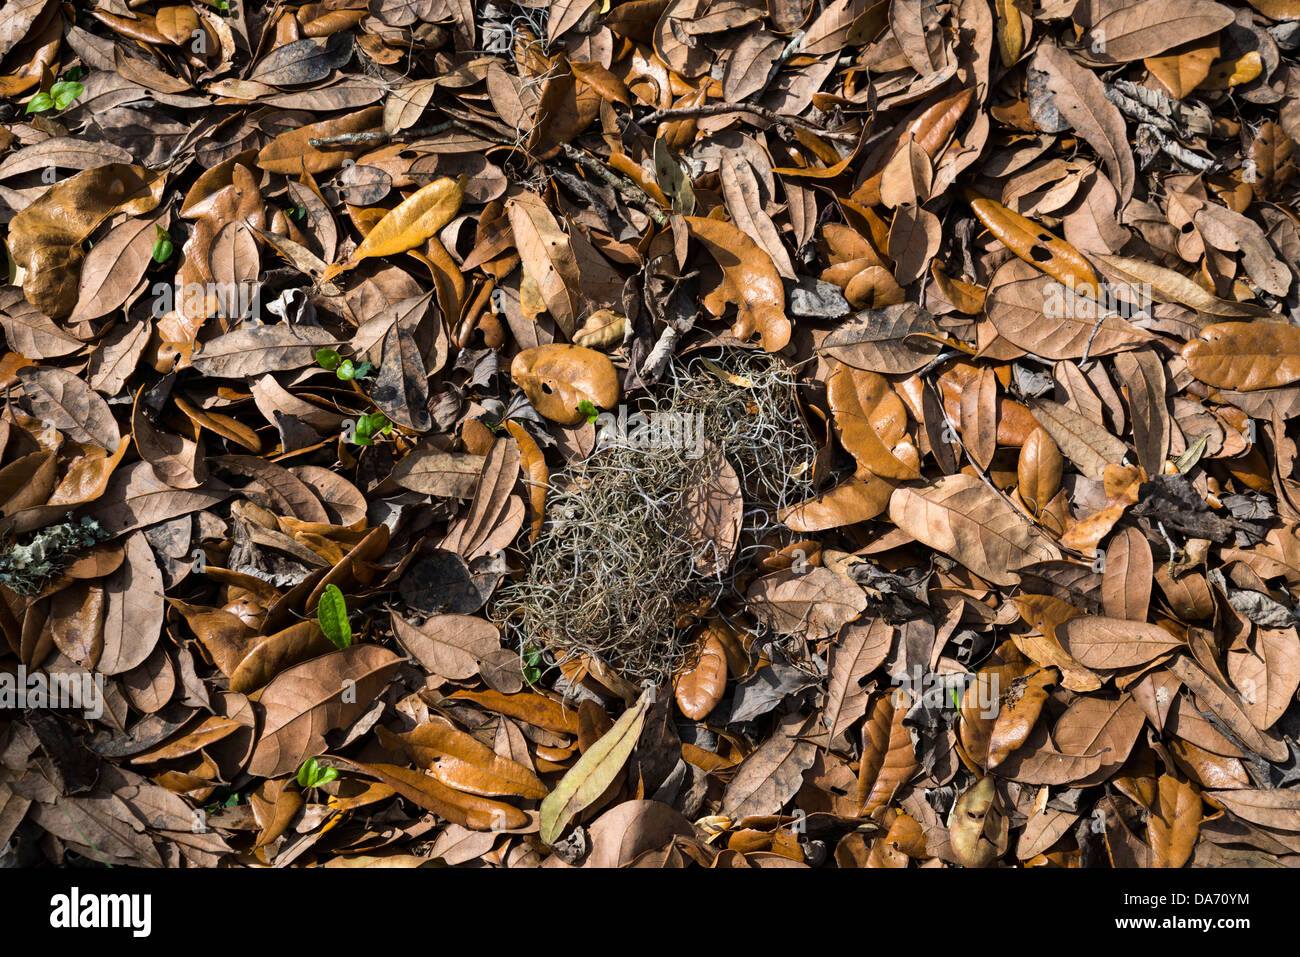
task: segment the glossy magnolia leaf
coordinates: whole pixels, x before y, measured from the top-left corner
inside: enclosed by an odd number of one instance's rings
[[[1248,391],[1281,387],[1300,380],[1300,328],[1283,322],[1221,322],[1202,329],[1198,337],[1190,341],[1183,347],[1182,354],[1192,374],[1201,381],[1220,388]]]
[[[1078,295],[1095,298],[1100,289],[1095,272],[1078,250],[1037,223],[994,200],[971,194],[969,200],[974,213],[993,235],[1016,256],[1050,276]]]
[[[999,709],[989,740],[986,767],[992,770],[1008,755],[1025,742],[1038,719],[1047,698],[1047,689],[1057,681],[1057,675],[1052,668],[1042,668],[1021,676],[1014,680],[1003,696],[1004,706]]]
[[[347,648],[352,643],[352,633],[344,596],[337,586],[331,584],[326,587],[317,606],[317,618],[321,630],[334,645],[340,648]]]
[[[440,178],[422,187],[385,215],[372,227],[346,264],[333,267],[324,274],[326,279],[368,258],[390,256],[416,248],[432,237],[456,215],[464,198],[464,183],[447,178]]]
[[[512,420],[506,423],[508,431],[518,444],[532,511],[530,538],[535,541],[541,532],[545,516],[545,507],[549,476],[549,471],[543,454],[536,442],[520,424]]]
[[[781,522],[795,532],[814,532],[869,520],[878,516],[888,508],[889,500],[897,483],[870,473],[860,473],[824,493],[787,508],[778,514]]]
[[[869,816],[892,800],[893,796],[907,781],[918,766],[910,734],[902,721],[912,700],[905,692],[893,692],[879,697],[868,711],[867,719],[863,726],[863,750],[858,781],[858,798],[864,815]]]
[[[392,735],[381,734],[381,740],[392,739],[410,754],[417,765],[435,770],[435,774],[443,783],[489,797],[515,796],[536,799],[544,798],[549,791],[535,773],[517,762],[499,755],[473,737],[439,721],[430,721],[402,734]]]
[[[703,720],[717,706],[724,694],[727,678],[726,656],[722,644],[714,634],[707,633],[699,650],[698,657],[693,664],[676,678],[674,690],[678,707],[685,716],[694,720]]]
[[[854,457],[862,469],[880,477],[898,481],[917,478],[916,451],[906,439],[907,412],[905,404],[883,376],[836,363],[827,381],[828,400],[844,446]]]
[[[1148,838],[1153,854],[1155,867],[1181,868],[1190,857],[1199,835],[1202,813],[1200,796],[1190,784],[1165,773],[1159,778],[1157,803],[1148,819]]]

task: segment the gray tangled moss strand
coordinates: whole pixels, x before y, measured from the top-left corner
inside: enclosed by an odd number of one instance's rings
[[[776,530],[778,510],[809,497],[815,448],[796,403],[796,371],[778,358],[744,349],[711,349],[676,364],[657,396],[643,404],[641,412],[697,417],[707,443],[721,451],[738,478],[745,501],[740,543],[729,567],[704,572],[697,561],[702,543],[683,531],[684,500],[716,477],[717,456],[701,456],[685,443],[640,448],[617,442],[602,445],[567,473],[553,475],[548,485],[545,526],[536,543],[526,549],[524,574],[502,589],[490,613],[521,649],[542,648],[555,663],[589,655],[612,667],[628,680],[664,683],[685,664],[694,647],[689,634],[677,625],[682,606],[703,599],[713,604],[735,588],[735,579],[758,547],[758,539]]]

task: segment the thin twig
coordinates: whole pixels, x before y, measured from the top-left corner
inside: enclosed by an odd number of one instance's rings
[[[805,129],[825,139],[856,144],[860,134],[827,131],[810,121],[797,117],[780,114],[765,107],[747,104],[714,103],[695,106],[664,109],[652,112],[641,121],[643,125],[655,124],[665,120],[676,120],[720,115],[732,113],[745,113],[775,124]]]
[[[340,134],[328,137],[310,138],[307,143],[312,147],[353,144],[381,144],[395,137],[410,139],[436,135],[459,125],[455,119],[444,122],[423,127],[415,127],[395,133],[384,131],[375,131]]]
[[[565,142],[563,149],[567,157],[589,171],[615,190],[628,202],[639,207],[661,228],[667,227],[669,220],[657,203],[632,179],[613,171],[592,157]]]
[[[769,71],[766,81],[760,89],[750,95],[754,97],[761,97],[767,90],[780,72],[783,66],[795,52],[801,48],[803,40],[806,34],[804,30],[796,30]]]

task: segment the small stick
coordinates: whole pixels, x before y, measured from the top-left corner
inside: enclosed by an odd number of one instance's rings
[[[416,138],[435,135],[457,126],[455,119],[445,122],[423,127],[416,127],[396,133],[390,133],[386,131],[375,131],[340,134],[327,137],[310,138],[307,143],[313,147],[345,144],[384,143],[396,136],[403,138]]]
[[[656,110],[642,120],[642,124],[654,124],[662,121],[711,116],[733,113],[746,113],[775,124],[805,129],[825,139],[856,144],[860,134],[830,132],[807,120],[797,117],[783,115],[764,107],[746,104],[715,103],[689,107],[682,107]]]
[[[565,142],[563,149],[567,157],[589,171],[617,191],[626,201],[639,207],[661,228],[667,227],[670,221],[656,202],[633,180],[613,171],[592,157]]]

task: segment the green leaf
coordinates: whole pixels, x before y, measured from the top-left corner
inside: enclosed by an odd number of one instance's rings
[[[50,91],[55,107],[61,111],[66,109],[78,98],[84,93],[84,87],[81,83],[73,81],[62,81],[52,84]]]
[[[578,405],[578,411],[587,417],[588,423],[595,423],[599,415],[599,411],[589,399],[582,399]]]
[[[535,685],[540,679],[542,675],[542,670],[540,666],[542,658],[541,650],[530,646],[525,648],[522,656],[524,665],[522,671],[523,677],[530,686]]]
[[[32,97],[28,104],[25,112],[29,114],[43,112],[51,109],[54,105],[54,99],[47,93],[41,92]]]
[[[339,367],[341,359],[339,353],[335,350],[326,348],[318,349],[315,355],[316,361],[319,366],[329,371],[334,371]]]
[[[152,257],[154,261],[161,264],[167,261],[172,255],[174,248],[169,232],[160,226],[156,226],[157,234],[152,249]]]
[[[330,584],[326,588],[320,599],[318,606],[318,621],[323,632],[339,649],[347,648],[352,642],[352,634],[344,596],[337,586]]]
[[[316,758],[312,757],[303,762],[297,773],[297,781],[301,789],[319,787],[338,778],[338,770],[333,767],[322,767]]]
[[[544,843],[553,844],[575,815],[595,802],[606,790],[624,767],[640,736],[651,699],[648,691],[613,724],[611,728],[588,748],[541,803],[539,836]]]
[[[339,365],[336,374],[339,379],[346,381],[352,380],[355,376],[355,367],[351,359],[344,359]]]

